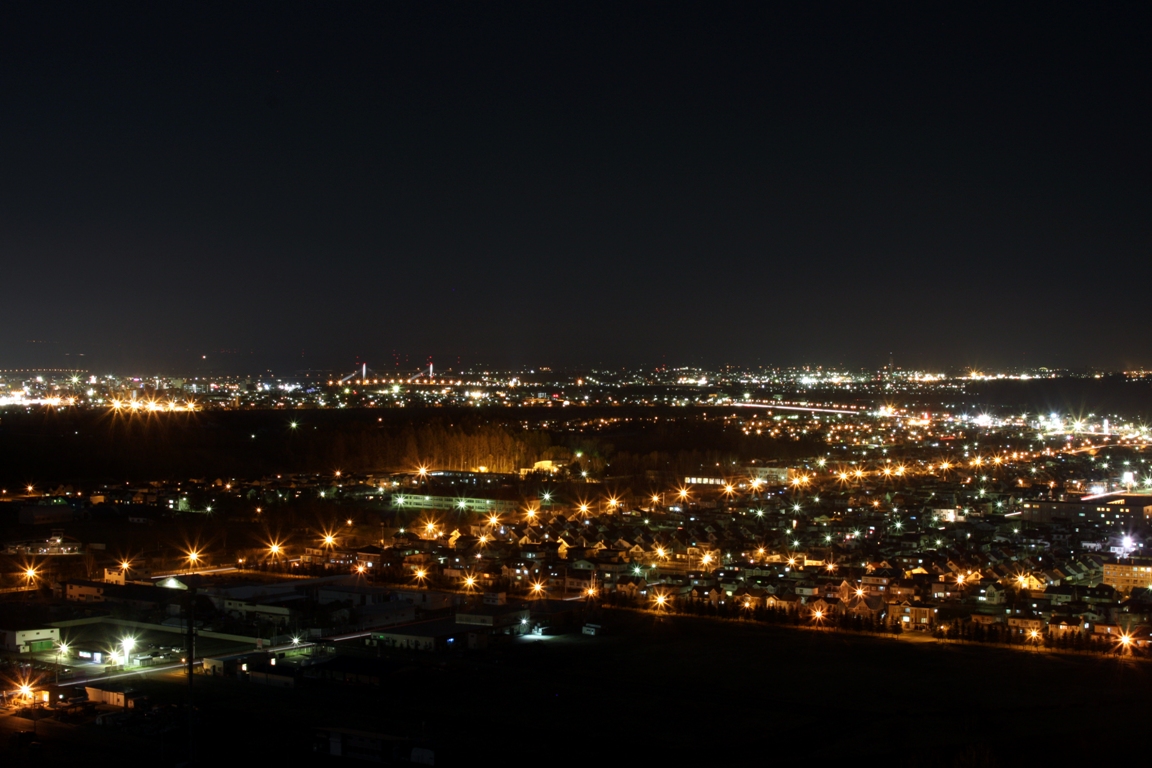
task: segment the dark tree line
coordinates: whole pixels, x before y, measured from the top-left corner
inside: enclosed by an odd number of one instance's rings
[[[540,460],[572,461],[576,476],[587,470],[591,476],[638,477],[653,472],[675,477],[707,471],[731,472],[735,465],[752,459],[790,459],[820,451],[821,437],[813,433],[800,440],[748,434],[704,411],[678,409],[677,419],[650,419],[657,409],[631,410],[632,418],[608,428],[577,429],[572,426],[599,412],[591,409],[564,409],[499,408],[494,409],[403,408],[394,409],[261,411],[212,411],[196,413],[118,414],[90,411],[41,409],[0,413],[0,482],[17,486],[28,484],[114,482],[201,477],[254,477],[279,473],[380,472],[414,468],[421,465],[458,470],[486,467],[493,472],[515,472]],[[625,408],[604,411],[616,415]]]

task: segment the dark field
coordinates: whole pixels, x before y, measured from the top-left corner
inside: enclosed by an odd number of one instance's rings
[[[849,762],[893,766],[1009,766],[1047,760],[1063,766],[1092,758],[1122,758],[1130,740],[1139,741],[1149,715],[1148,694],[1152,666],[1141,662],[938,644],[928,638],[889,639],[613,611],[603,618],[608,635],[528,639],[471,657],[391,656],[381,689],[316,683],[285,692],[223,679],[196,678],[202,717],[198,750],[208,764],[311,764],[312,728],[326,725],[405,735],[428,734],[440,765],[535,763],[572,764],[597,760],[613,766],[648,761],[721,765],[789,758],[820,765]],[[175,733],[163,745],[155,738],[101,731],[99,741],[156,764],[175,755]],[[158,702],[185,700],[186,683],[175,675],[137,683]],[[81,754],[81,744],[47,743],[45,758],[62,761]],[[60,726],[69,741],[96,726]]]
[[[820,434],[802,442],[745,435],[737,428],[724,429],[720,418],[740,410],[729,406],[685,407],[635,406],[472,408],[433,407],[215,411],[127,416],[98,411],[63,409],[8,410],[0,414],[0,484],[11,490],[31,483],[43,488],[66,483],[81,484],[203,477],[253,477],[288,472],[324,473],[410,469],[420,463],[459,469],[484,464],[500,472],[513,471],[547,455],[550,448],[576,449],[611,461],[613,475],[640,473],[651,468],[682,471],[727,457],[792,459],[814,455],[825,447]],[[960,412],[973,407],[1034,413],[1109,414],[1152,420],[1152,382],[1111,376],[1105,378],[974,382],[962,393],[949,391],[878,395],[840,391],[786,392],[781,396],[871,407],[879,402]],[[608,428],[590,431],[569,431],[573,423],[602,417],[616,421]],[[733,388],[727,393],[739,399],[745,388]],[[770,398],[772,390],[756,390],[756,397]]]

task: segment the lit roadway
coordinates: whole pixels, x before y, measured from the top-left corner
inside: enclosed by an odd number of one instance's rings
[[[241,572],[241,569],[235,566],[217,566],[215,567],[202,567],[194,570],[184,569],[167,573],[153,575],[150,579],[155,580],[172,577],[176,577],[206,574],[217,574]],[[285,558],[276,562],[300,563],[300,557],[294,558]]]
[[[187,668],[186,662],[180,662],[163,665],[144,667],[126,671],[68,680],[60,683],[61,687],[68,686],[81,685],[91,682],[101,682],[126,678],[136,676],[146,676],[153,673],[170,672]],[[225,660],[239,658],[255,652],[266,653],[272,653],[309,647],[313,643],[290,643],[258,649],[253,649],[224,654],[213,654],[211,657]],[[329,638],[336,640],[366,636],[367,633],[337,638]],[[204,656],[194,659],[193,666],[202,666]]]
[[[156,580],[165,578],[204,574],[216,574],[236,572],[239,569],[234,566],[220,566],[211,568],[207,567],[194,570],[189,570],[185,569],[168,573],[153,575],[151,580]]]
[[[760,408],[774,410],[781,410],[826,413],[832,413],[844,415],[867,415],[868,411],[847,408],[835,409],[814,407],[781,405],[777,404],[755,403],[734,402],[726,405],[730,405],[738,407]]]

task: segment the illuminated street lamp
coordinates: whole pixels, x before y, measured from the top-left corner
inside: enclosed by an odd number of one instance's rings
[[[131,654],[137,644],[136,638],[130,636],[122,639],[120,645],[123,650],[122,656],[125,665],[129,665],[131,662]]]
[[[69,648],[68,644],[62,642],[57,645],[55,677],[56,677],[56,684],[59,684],[60,660],[61,655],[64,655],[66,659]]]

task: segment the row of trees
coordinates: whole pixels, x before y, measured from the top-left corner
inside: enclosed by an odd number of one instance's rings
[[[1022,646],[1036,646],[1050,649],[1108,654],[1122,651],[1138,654],[1142,651],[1133,641],[1126,646],[1118,636],[1100,635],[1083,631],[1053,632],[1047,629],[1033,633],[998,623],[985,625],[969,621],[957,621],[936,628],[934,634],[937,638],[987,644]]]
[[[590,476],[639,477],[652,470],[678,478],[705,470],[717,471],[754,458],[789,459],[818,452],[823,444],[818,435],[796,440],[749,435],[692,410],[674,421],[631,420],[605,430],[581,432],[556,419],[555,408],[546,414],[527,409],[411,409],[277,411],[228,411],[138,415],[50,410],[8,413],[0,427],[0,480],[16,485],[197,477],[249,477],[289,472],[384,471],[421,465],[460,470],[483,466],[494,472],[514,472],[542,460],[577,461],[575,477],[587,470]],[[574,418],[575,410],[560,411]]]
[[[769,607],[762,605],[745,607],[732,600],[717,603],[700,599],[680,599],[669,601],[655,610],[675,614],[755,621],[761,623],[797,626],[817,626],[840,631],[902,634],[900,624],[889,625],[878,614],[868,617],[844,612],[816,618],[808,608],[800,606]],[[941,639],[1014,646],[1033,646],[1051,649],[1106,654],[1124,653],[1143,656],[1146,652],[1133,642],[1123,643],[1120,638],[1083,632],[1024,632],[1003,624],[984,625],[969,621],[956,621],[935,628],[932,636]],[[655,605],[651,596],[633,596],[620,592],[610,592],[604,596],[604,603],[611,606],[653,609]]]
[[[839,613],[815,618],[808,609],[798,605],[768,606],[762,604],[746,607],[734,599],[716,603],[709,600],[688,598],[668,602],[656,610],[673,614],[754,621],[761,623],[794,626],[814,626],[856,632],[886,633],[903,631],[898,625],[889,628],[878,614],[868,617],[857,614]],[[606,594],[603,602],[607,605],[616,607],[653,608],[655,604],[652,596],[632,596],[623,592],[614,591]]]

